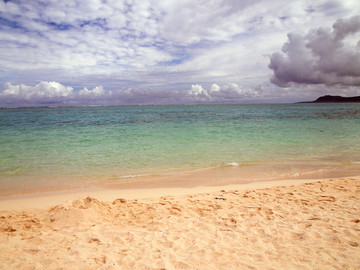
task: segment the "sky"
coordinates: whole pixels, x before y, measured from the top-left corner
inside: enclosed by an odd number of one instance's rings
[[[63,0],[0,0],[0,107],[25,106],[46,106],[161,104],[264,103],[291,102],[313,100],[322,95],[328,94],[348,96],[360,95],[360,0],[295,0]]]

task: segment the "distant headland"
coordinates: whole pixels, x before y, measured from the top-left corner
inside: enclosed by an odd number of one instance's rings
[[[314,101],[300,102],[298,103],[345,103],[360,102],[360,96],[349,97],[335,96],[330,95],[326,95],[320,97]]]

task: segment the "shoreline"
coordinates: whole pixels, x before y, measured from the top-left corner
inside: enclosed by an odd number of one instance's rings
[[[42,181],[44,184],[44,179],[38,180],[34,176],[26,181],[34,184],[29,189],[25,186],[20,189],[19,187],[11,189],[10,186],[0,192],[0,206],[4,200],[14,200],[18,198],[32,198],[50,196],[57,196],[69,194],[89,192],[94,193],[102,191],[121,190],[169,189],[167,188],[187,190],[193,188],[220,187],[224,186],[249,184],[258,182],[307,180],[311,181],[331,178],[352,177],[356,177],[360,175],[360,164],[352,162],[348,163],[335,162],[319,163],[314,163],[295,161],[290,161],[285,163],[273,162],[249,163],[223,166],[173,169],[166,170],[158,173],[140,174],[128,177],[118,176],[112,172],[106,175],[88,174],[76,176],[58,175],[54,178],[55,186],[41,186]],[[39,180],[41,187],[33,188]],[[47,176],[46,180],[51,182],[51,176]],[[73,185],[65,184],[69,182]]]
[[[146,199],[153,198],[159,198],[165,196],[182,196],[198,194],[212,193],[221,190],[237,190],[241,191],[248,190],[253,190],[283,186],[290,186],[308,183],[320,182],[332,179],[341,179],[348,178],[360,180],[360,175],[357,176],[332,178],[298,179],[264,180],[254,181],[232,184],[185,186],[181,187],[167,183],[161,183],[157,186],[150,182],[146,185],[142,182],[123,184],[110,185],[71,189],[20,194],[4,196],[0,196],[0,211],[12,211],[38,209],[45,209],[71,201],[82,199],[90,196],[102,201],[111,202],[120,198],[128,200]]]

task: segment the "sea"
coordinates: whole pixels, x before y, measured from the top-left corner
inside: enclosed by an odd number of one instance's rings
[[[188,181],[194,185],[207,183],[211,185],[252,181],[307,178],[346,177],[360,174],[360,103],[331,103],[325,104],[311,103],[307,104],[202,105],[70,107],[25,108],[8,108],[0,110],[0,195],[7,195],[38,191],[88,187],[96,185],[117,184],[136,182],[142,184],[151,181],[169,181],[173,178],[179,182]]]

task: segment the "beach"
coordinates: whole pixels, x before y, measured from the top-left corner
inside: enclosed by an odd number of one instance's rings
[[[337,269],[360,269],[360,177],[359,112],[357,104],[263,104],[259,105],[201,105],[21,108],[0,110],[0,269]]]
[[[360,176],[347,178],[279,181],[270,181],[235,185],[185,188],[129,189],[88,190],[19,196],[0,200],[0,269],[360,269],[359,251],[360,247]]]
[[[347,0],[299,1],[169,1],[136,0],[45,1],[0,0],[0,270],[91,270],[95,269],[154,270],[331,269],[360,269],[360,1]]]

